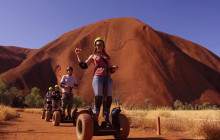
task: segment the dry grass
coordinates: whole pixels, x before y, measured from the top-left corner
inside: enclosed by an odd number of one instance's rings
[[[202,137],[209,140],[219,140],[220,138],[220,123],[213,122],[207,121],[205,121],[199,124],[198,125],[197,130],[196,128],[196,133],[200,135],[200,136],[204,136]]]
[[[160,117],[161,123],[161,133],[164,134],[172,133],[177,132],[183,132],[189,134],[193,138],[206,138],[211,139],[211,137],[216,137],[213,139],[220,139],[218,136],[220,135],[220,128],[219,122],[213,122],[211,126],[211,124],[203,124],[204,120],[220,120],[220,111],[218,110],[210,110],[188,111],[160,110],[153,110],[149,111],[145,110],[127,110],[123,108],[122,109],[124,114],[126,114],[130,121],[131,127],[132,128],[136,128],[141,129],[146,131],[151,130],[152,130],[156,131],[157,127],[156,128],[157,122],[157,117]]]
[[[10,120],[11,119],[19,116],[16,112],[16,110],[10,107],[2,105],[0,105],[0,123],[1,123],[5,120]]]
[[[29,113],[40,114],[42,114],[42,109],[34,108],[24,108],[26,109],[19,108],[14,109],[17,111]]]

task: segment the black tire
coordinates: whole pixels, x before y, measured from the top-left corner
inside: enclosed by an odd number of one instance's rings
[[[126,139],[128,137],[130,130],[130,126],[128,118],[123,114],[119,114],[118,118],[119,117],[120,130],[118,134],[114,135],[115,139]]]
[[[52,118],[52,122],[54,126],[59,126],[61,121],[61,115],[60,111],[54,111]]]
[[[50,121],[51,113],[50,111],[46,111],[45,114],[45,120],[46,122]]]
[[[91,116],[88,114],[80,114],[78,118],[77,117],[76,128],[76,132],[78,140],[91,140],[93,136],[94,126],[93,120]]]
[[[45,119],[45,111],[42,111],[42,114],[41,119]]]

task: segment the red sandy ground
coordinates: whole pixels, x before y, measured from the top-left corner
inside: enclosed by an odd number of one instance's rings
[[[7,121],[0,125],[0,139],[3,140],[45,140],[43,139],[50,140],[77,140],[75,131],[75,127],[72,126],[72,124],[61,124],[61,125],[57,127],[53,126],[51,122],[46,122],[40,118],[40,114],[36,114],[20,112],[20,117],[16,119],[9,121]],[[165,135],[159,135],[161,136],[156,135],[156,132],[150,131],[147,132],[134,130],[131,129],[128,139],[129,140],[165,140],[170,139],[174,140],[185,139],[190,139],[190,136],[186,134],[182,133],[176,133]],[[94,135],[93,140],[108,139],[114,139],[114,137],[112,136],[105,136],[99,137],[95,136]]]

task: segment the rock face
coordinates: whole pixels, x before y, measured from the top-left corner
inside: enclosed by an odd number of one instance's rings
[[[117,18],[113,19],[103,20],[66,33],[61,36],[57,39],[32,53],[22,64],[17,67],[2,74],[0,77],[7,79],[8,84],[14,84],[25,90],[26,92],[35,86],[39,87],[45,92],[49,86],[52,86],[59,82],[63,74],[66,74],[66,66],[73,66],[75,75],[79,83],[79,87],[76,93],[89,101],[94,99],[94,95],[92,87],[92,82],[94,67],[92,63],[87,70],[80,69],[74,51],[77,47],[82,49],[81,59],[86,60],[94,50],[93,40],[99,36],[104,38],[107,52],[111,58],[111,64],[119,66],[118,72],[112,74],[113,82],[113,96],[119,98],[123,104],[129,104],[144,105],[147,98],[153,105],[172,105],[176,99],[189,103],[198,104],[207,101],[214,104],[220,105],[220,58],[200,45],[194,43],[175,36],[154,30],[149,26],[142,22],[132,18]]]
[[[8,70],[12,68],[14,68],[21,64],[27,57],[30,53],[33,50],[31,49],[23,48],[11,46],[0,46],[0,74],[7,71]]]

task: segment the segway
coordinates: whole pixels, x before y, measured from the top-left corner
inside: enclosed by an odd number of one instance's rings
[[[76,115],[77,117],[76,112],[78,111],[76,107],[72,113],[72,117],[71,115],[70,118],[66,118],[65,114],[63,112],[63,108],[61,107],[57,107],[56,105],[56,107],[52,109],[53,114],[52,117],[52,122],[54,126],[59,126],[61,122],[62,123],[73,123],[73,126],[76,126]],[[72,92],[72,88],[70,88],[70,92]],[[76,84],[74,84],[74,86],[79,86]]]
[[[89,108],[86,109],[86,108],[76,113],[77,114],[76,118],[76,132],[78,140],[91,140],[93,136],[101,136],[112,135],[116,138],[114,139],[126,139],[128,136],[130,131],[130,127],[128,118],[123,114],[120,113],[121,111],[120,107],[114,108],[111,113],[110,118],[110,123],[111,123],[108,127],[106,126],[104,120],[99,128],[94,127],[95,117],[95,115],[92,110],[90,106]]]
[[[76,113],[78,115],[74,118],[76,118],[76,132],[78,140],[91,140],[93,136],[101,136],[112,135],[116,138],[114,139],[126,139],[128,136],[130,131],[130,127],[128,119],[125,115],[120,113],[121,111],[120,107],[114,108],[111,113],[110,118],[110,125],[106,125],[106,124],[105,120],[104,123],[103,121],[100,127],[93,127],[95,126],[94,121],[95,123],[95,115],[92,110],[90,106],[89,108],[84,109]],[[108,72],[106,69],[104,86],[103,90],[103,110],[107,109],[106,108],[107,87]]]
[[[46,108],[42,109],[42,112],[41,119],[45,119],[46,122],[50,121],[50,120],[52,116],[52,111],[51,113],[52,107],[53,106],[48,106],[50,107],[44,107]]]
[[[51,112],[52,106],[51,105],[51,101],[46,101],[45,99],[45,104],[49,104],[49,106],[44,105],[46,106],[42,109],[42,112],[41,119],[45,119],[46,123],[47,122],[51,119],[52,115],[51,117]]]
[[[63,114],[63,108],[59,106],[58,107],[56,103],[54,108],[53,106],[51,113],[52,111],[52,124],[55,126],[59,126],[61,122],[62,123],[73,123],[73,122],[72,118],[67,119],[66,117],[65,119],[65,114]],[[54,97],[54,100],[60,100],[60,97]]]
[[[59,126],[61,122],[62,123],[73,123],[73,126],[76,126],[75,119],[75,117],[73,117],[73,116],[76,116],[77,115],[72,115],[72,118],[71,116],[71,118],[65,118],[65,114],[63,114],[63,109],[61,107],[57,107],[57,108],[52,109],[53,114],[52,117],[52,122],[54,126]],[[72,114],[76,114],[74,112],[78,111],[75,109]]]
[[[44,118],[46,122],[50,121],[50,120],[52,117],[52,113],[50,108],[44,108],[46,109],[42,109],[42,113],[41,117],[43,120]]]

